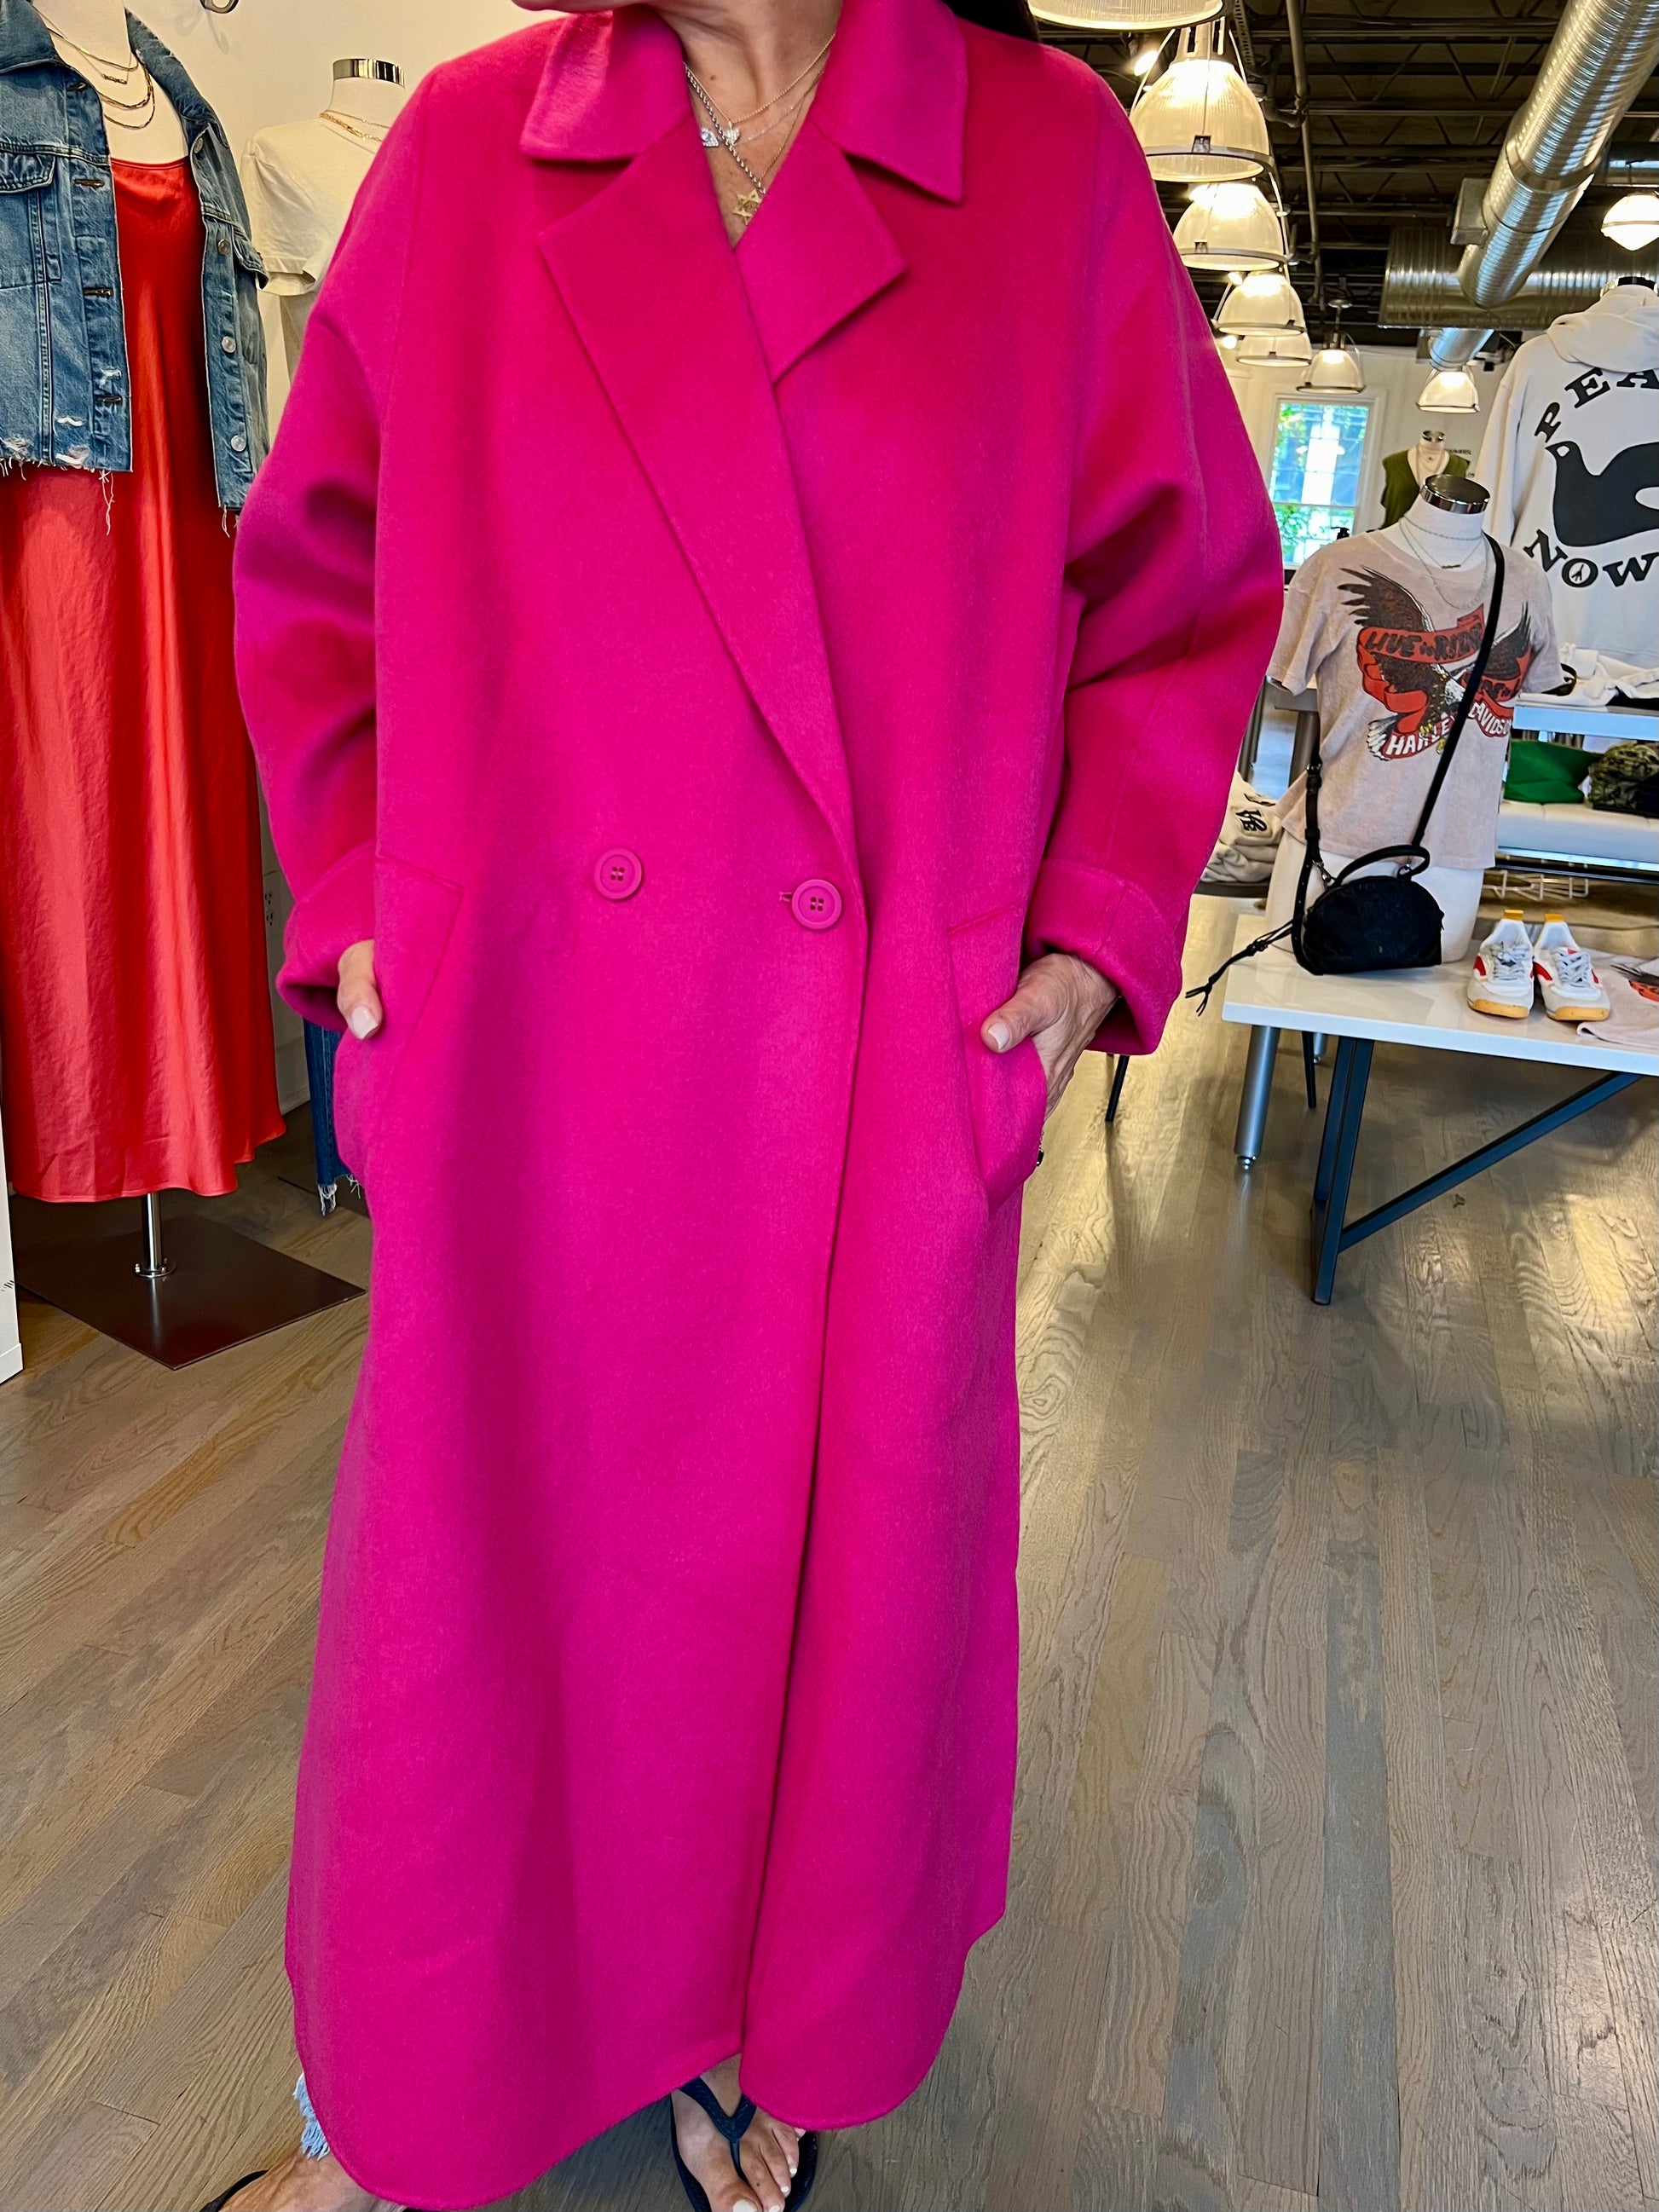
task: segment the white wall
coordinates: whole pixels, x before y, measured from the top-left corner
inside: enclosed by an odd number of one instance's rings
[[[1432,371],[1430,364],[1417,361],[1413,347],[1359,348],[1367,390],[1353,398],[1373,411],[1362,465],[1356,529],[1363,531],[1381,526],[1382,461],[1387,455],[1410,447],[1425,427],[1443,429],[1449,449],[1464,453],[1473,469],[1480,449],[1483,417],[1498,390],[1501,374],[1486,363],[1475,363],[1472,370],[1483,412],[1475,416],[1425,415],[1415,401]],[[1295,365],[1240,364],[1223,356],[1265,476],[1270,464],[1279,399],[1292,394],[1304,371]]]
[[[334,58],[362,55],[398,62],[410,88],[435,64],[536,20],[509,0],[243,0],[228,16],[211,15],[195,0],[129,0],[129,4],[178,58],[218,112],[239,158],[253,131],[314,114],[328,103]]]

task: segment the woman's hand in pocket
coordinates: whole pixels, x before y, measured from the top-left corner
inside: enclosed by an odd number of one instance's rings
[[[338,959],[339,985],[336,1001],[351,1034],[361,1041],[374,1036],[383,1024],[384,1012],[377,985],[374,967],[374,939],[366,939],[349,946]]]
[[[1116,988],[1084,960],[1068,954],[1045,954],[1023,969],[1012,998],[987,1018],[981,1033],[993,1051],[1008,1053],[1028,1036],[1035,1042],[1047,1080],[1049,1110],[1059,1103],[1083,1052],[1120,996]]]

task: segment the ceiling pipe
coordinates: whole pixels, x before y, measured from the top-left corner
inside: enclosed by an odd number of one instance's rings
[[[1608,286],[1630,276],[1659,276],[1659,246],[1648,246],[1633,254],[1613,245],[1585,220],[1576,221],[1516,293],[1496,310],[1479,308],[1468,300],[1458,280],[1458,249],[1438,227],[1401,224],[1391,234],[1377,319],[1387,327],[1427,329],[1432,332],[1483,331],[1492,325],[1510,330],[1543,331],[1561,314],[1589,308]]]
[[[1435,367],[1442,369],[1465,367],[1494,334],[1491,329],[1442,328],[1431,337],[1428,349],[1429,358]]]
[[[1307,205],[1310,252],[1314,274],[1314,305],[1317,313],[1323,314],[1325,301],[1324,270],[1310,121],[1310,84],[1307,66],[1301,0],[1285,0],[1286,19],[1290,41]]]
[[[1611,136],[1659,63],[1659,0],[1570,0],[1527,101],[1515,118],[1482,198],[1485,241],[1467,247],[1458,271],[1460,286],[1469,301],[1490,308],[1505,301],[1525,283],[1584,190],[1593,182]]]

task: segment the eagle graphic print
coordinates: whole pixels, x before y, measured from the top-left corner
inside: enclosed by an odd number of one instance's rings
[[[1374,720],[1365,734],[1370,751],[1383,762],[1411,758],[1443,744],[1462,698],[1468,673],[1478,654],[1486,612],[1480,602],[1449,628],[1433,628],[1413,593],[1399,580],[1373,568],[1344,579],[1340,586],[1358,626],[1355,647],[1364,690],[1388,710],[1388,719]],[[1506,739],[1515,704],[1541,644],[1525,610],[1513,627],[1495,640],[1481,684],[1472,705],[1469,721],[1493,738]]]

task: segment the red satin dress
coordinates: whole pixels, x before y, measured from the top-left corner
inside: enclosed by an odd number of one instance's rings
[[[276,1093],[255,778],[233,674],[231,541],[216,501],[208,410],[202,300],[204,226],[190,166],[116,163],[113,169],[132,416],[133,471],[108,477],[36,466],[0,476],[0,1100],[9,1177],[21,1193],[46,1200],[102,1200],[173,1187],[219,1194],[236,1188],[235,1166],[283,1129]]]

